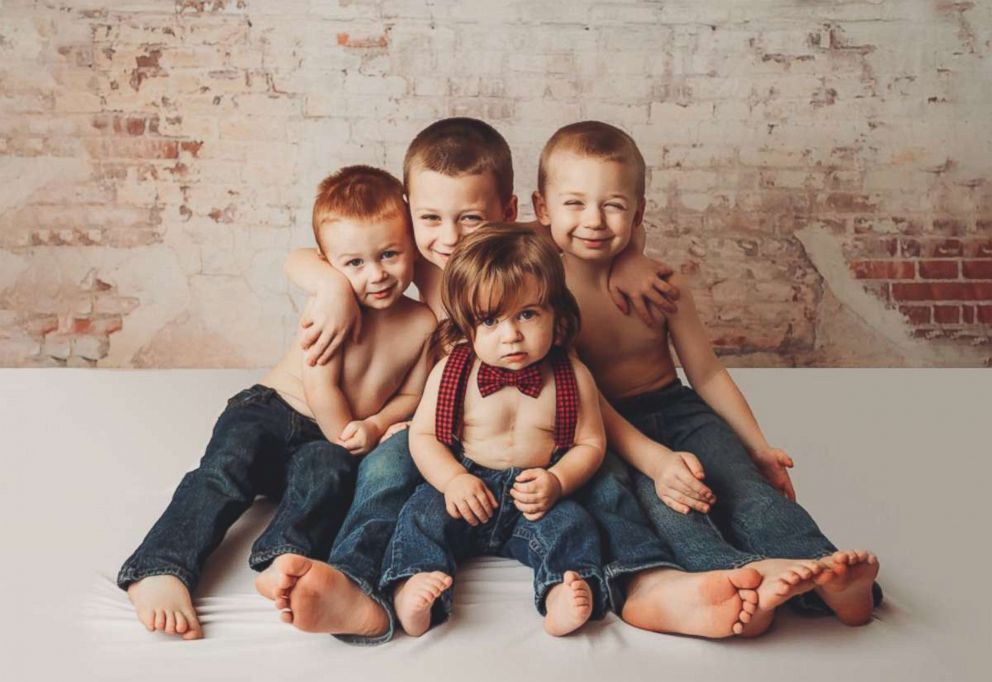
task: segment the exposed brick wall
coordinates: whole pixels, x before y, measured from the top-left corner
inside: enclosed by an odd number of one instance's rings
[[[292,334],[298,312],[280,269],[286,250],[308,240],[309,205],[315,183],[326,171],[347,163],[374,163],[398,173],[405,146],[416,132],[438,116],[469,115],[492,121],[512,143],[522,204],[533,189],[538,150],[555,127],[580,118],[601,118],[627,128],[639,142],[650,167],[647,221],[650,251],[689,274],[715,344],[730,365],[987,365],[992,354],[992,92],[988,89],[992,32],[991,4],[937,0],[510,2],[174,0],[2,1],[0,21],[0,365],[260,366],[272,363]]]

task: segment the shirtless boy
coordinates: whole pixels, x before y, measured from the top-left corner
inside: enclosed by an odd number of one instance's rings
[[[257,582],[258,590],[284,612],[283,619],[304,631],[331,633],[346,641],[373,645],[392,638],[397,622],[392,602],[378,588],[385,549],[393,533],[400,508],[423,480],[411,458],[405,431],[385,440],[360,465],[354,503],[344,522],[326,563],[295,555],[281,556]],[[608,454],[605,464],[582,492],[583,504],[600,525],[605,542],[603,559],[608,562],[610,602],[616,612],[630,613],[651,629],[722,638],[739,633],[758,599],[753,591],[762,577],[751,569],[694,574],[679,571],[640,509],[616,457]],[[475,119],[455,118],[438,121],[421,132],[409,146],[404,164],[404,178],[420,257],[414,279],[423,300],[443,319],[440,279],[451,253],[460,240],[489,221],[510,221],[516,218],[517,201],[513,193],[513,173],[509,148],[502,136],[489,125]],[[347,320],[351,294],[343,295],[338,276],[309,251],[292,253],[286,269],[295,283],[316,295],[305,340],[314,344],[308,354],[309,362],[324,361],[334,350],[334,341],[351,327]],[[635,244],[614,261],[611,285],[618,314],[625,315],[628,303],[641,310],[653,301],[669,311],[675,308],[662,295],[677,298],[677,291],[663,280],[672,270],[643,257]]]
[[[548,633],[559,637],[580,628],[592,615],[603,616],[606,604],[597,526],[585,509],[567,498],[595,473],[605,454],[605,440],[595,384],[586,367],[567,354],[579,324],[578,308],[566,287],[561,260],[554,246],[524,226],[489,225],[460,242],[443,274],[443,300],[448,316],[439,329],[440,343],[452,352],[433,369],[410,429],[410,452],[425,480],[402,509],[383,569],[382,592],[393,595],[398,619],[406,633],[417,637],[452,610],[450,590],[458,562],[473,555],[492,554],[516,559],[534,568],[535,603]]]
[[[281,499],[272,522],[254,544],[249,561],[252,569],[263,570],[280,554],[325,557],[350,505],[359,458],[375,446],[389,425],[408,419],[417,405],[428,371],[427,342],[437,322],[427,307],[403,296],[413,272],[414,247],[401,184],[387,172],[356,165],[341,170],[322,181],[313,210],[313,228],[319,248],[328,263],[345,277],[361,307],[365,331],[360,341],[347,343],[326,366],[310,366],[296,342],[260,383],[233,396],[218,421],[199,467],[185,475],[167,509],[120,571],[117,584],[127,591],[141,622],[148,628],[195,640],[203,635],[191,598],[207,557],[258,493]]]
[[[667,313],[664,325],[649,327],[616,312],[607,291],[606,278],[613,257],[624,249],[644,213],[644,161],[633,140],[620,130],[600,122],[583,122],[561,128],[547,143],[541,157],[538,192],[534,194],[535,211],[563,252],[569,287],[579,302],[584,322],[577,346],[603,393],[623,418],[604,408],[609,440],[634,468],[638,496],[660,534],[671,542],[677,563],[689,571],[705,571],[733,566],[752,566],[766,577],[758,593],[760,606],[748,627],[753,633],[768,626],[775,608],[787,599],[814,590],[843,623],[860,624],[869,620],[873,605],[872,586],[879,567],[876,557],[867,551],[837,551],[798,504],[787,471],[793,462],[786,453],[769,445],[741,393],[715,355],[698,316],[686,282],[678,275],[672,277],[682,294],[678,311]],[[668,343],[673,344],[693,390],[680,384]],[[730,542],[716,529],[709,516],[721,526]]]

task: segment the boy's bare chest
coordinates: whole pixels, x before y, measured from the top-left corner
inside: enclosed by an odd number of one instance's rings
[[[579,337],[576,345],[579,355],[589,368],[604,394],[613,397],[642,390],[645,386],[667,382],[674,373],[674,365],[668,345],[667,324],[664,320],[655,327],[647,327],[636,314],[624,315],[613,303],[607,292],[592,291],[575,288],[573,292],[579,304],[582,320]]]
[[[542,368],[543,384],[540,394],[535,398],[526,395],[513,386],[506,386],[485,397],[479,391],[477,378],[478,366],[470,374],[466,391],[463,412],[465,436],[478,438],[499,435],[553,432],[556,405],[554,381],[549,368]]]

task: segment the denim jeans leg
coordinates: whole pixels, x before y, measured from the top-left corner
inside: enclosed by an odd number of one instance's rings
[[[387,612],[390,623],[387,633],[378,637],[365,637],[349,635],[336,636],[343,641],[358,644],[376,644],[388,641],[392,638],[396,622],[391,600],[383,597],[378,590],[384,555],[403,505],[423,480],[409,453],[408,432],[404,430],[395,434],[362,459],[359,465],[354,500],[332,547],[328,560],[329,564],[346,575]]]
[[[575,571],[589,584],[593,597],[593,619],[602,618],[608,607],[608,590],[601,570],[602,560],[598,530],[592,517],[575,500],[560,500],[539,519],[531,521],[519,515],[510,538],[503,546],[501,555],[516,559],[534,570],[534,601],[539,614],[546,615],[546,598],[551,589],[562,582],[566,571]]]
[[[176,490],[170,503],[134,554],[124,564],[116,580],[122,589],[145,577],[156,575],[173,575],[180,579],[192,593],[195,589],[206,558],[219,544],[227,530],[251,504],[281,443],[279,439],[280,421],[267,406],[258,402],[236,403],[232,402],[218,419],[211,439],[197,468],[186,474]]]
[[[689,572],[697,572],[737,568],[764,558],[758,554],[739,550],[725,539],[708,515],[695,511],[682,514],[671,509],[659,497],[652,479],[636,471],[632,473],[637,497],[657,533],[666,541],[677,563]]]
[[[392,538],[386,551],[379,588],[380,593],[390,599],[397,583],[418,573],[441,571],[454,578],[458,557],[468,555],[474,544],[473,536],[477,530],[462,519],[455,519],[447,513],[444,495],[427,483],[423,483],[416,490],[402,509]],[[450,615],[452,606],[452,595],[449,589],[432,606],[431,625],[436,625],[446,620]],[[485,527],[479,527],[478,531],[485,532]]]
[[[572,497],[588,511],[599,527],[604,566],[602,572],[607,585],[610,607],[619,616],[626,598],[626,582],[632,576],[650,568],[670,568],[681,569],[670,549],[657,535],[646,518],[635,496],[628,466],[615,454],[608,451],[601,467],[590,481]]]
[[[290,452],[286,473],[286,487],[274,516],[266,529],[254,544],[249,559],[249,565],[256,571],[264,570],[279,554],[291,553],[322,559],[326,557],[352,500],[358,464],[358,459],[341,446],[326,441],[318,430],[319,439],[309,440]]]

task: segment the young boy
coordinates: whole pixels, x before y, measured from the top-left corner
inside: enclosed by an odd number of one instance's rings
[[[144,626],[193,640],[203,635],[191,600],[205,559],[258,493],[282,499],[272,521],[253,546],[249,564],[260,571],[282,554],[325,557],[351,502],[358,458],[375,446],[389,425],[405,420],[414,411],[428,373],[427,343],[436,322],[429,308],[402,295],[412,278],[414,247],[400,182],[386,172],[358,165],[341,170],[322,181],[313,210],[313,230],[323,258],[346,278],[362,310],[365,333],[360,341],[347,344],[326,366],[310,366],[296,342],[259,384],[234,396],[219,419],[199,467],[185,476],[164,514],[120,571],[117,584],[128,593]]]
[[[391,639],[397,621],[391,602],[378,588],[384,551],[393,533],[400,509],[422,479],[409,454],[408,433],[402,432],[384,441],[360,465],[354,503],[346,518],[326,564],[290,554],[279,558],[257,583],[259,591],[284,610],[283,619],[303,631],[333,633],[346,641],[373,645]],[[624,478],[627,472],[608,453],[606,462],[583,492],[584,504],[603,529],[610,601],[617,613],[624,594],[629,608],[651,629],[714,637],[739,633],[758,599],[753,591],[762,577],[751,569],[690,575],[679,570],[648,523]],[[456,243],[488,221],[514,220],[516,213],[510,150],[502,136],[487,124],[473,119],[455,118],[436,122],[420,133],[410,145],[404,163],[404,179],[420,256],[414,278],[422,298],[442,319],[440,276]],[[286,267],[292,279],[326,304],[339,305],[339,321],[347,308],[335,275],[309,252],[296,252]],[[633,279],[647,283],[646,298],[658,294],[658,288],[676,298],[677,292],[661,283],[660,276],[671,271],[648,260],[650,277]],[[330,339],[348,327],[324,322],[317,334],[324,349],[334,349]],[[324,350],[310,354],[310,361],[323,360]],[[627,268],[639,270],[639,252]],[[614,277],[622,267],[614,265]]]
[[[838,552],[797,503],[786,468],[793,465],[788,455],[767,443],[742,395],[712,351],[685,282],[673,276],[683,294],[678,312],[667,314],[665,324],[649,328],[618,314],[610,302],[605,281],[613,258],[624,249],[644,213],[644,161],[633,140],[622,131],[597,121],[566,125],[552,136],[542,152],[534,210],[563,252],[568,282],[583,311],[584,323],[577,347],[603,392],[623,418],[604,413],[609,439],[634,468],[638,495],[661,536],[671,540],[677,563],[691,571],[751,565],[767,576],[786,571],[788,587],[759,588],[759,608],[749,627],[756,630],[767,626],[775,607],[792,597],[813,589],[843,622],[856,625],[869,620],[873,604],[872,586],[879,564],[870,552]],[[695,391],[680,384],[669,348],[670,339]],[[711,510],[734,544],[726,542],[706,515]],[[769,556],[817,560],[816,564],[789,562],[764,559]],[[704,469],[712,490],[701,482]]]
[[[604,458],[605,442],[596,386],[587,369],[567,354],[580,323],[577,305],[566,287],[561,259],[553,245],[523,226],[491,225],[465,238],[454,253],[443,275],[443,302],[448,315],[437,332],[439,345],[451,352],[433,369],[409,432],[411,456],[425,479],[403,508],[383,566],[382,592],[393,593],[397,617],[407,635],[421,636],[433,622],[448,618],[451,608],[450,590],[457,563],[476,554],[493,554],[517,559],[534,569],[535,606],[545,617],[545,630],[556,637],[570,633],[605,611],[606,592],[600,570],[601,558],[596,523],[580,505],[566,498],[591,478]]]

